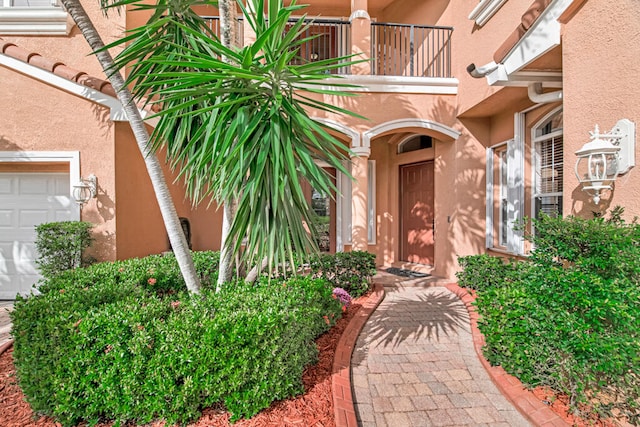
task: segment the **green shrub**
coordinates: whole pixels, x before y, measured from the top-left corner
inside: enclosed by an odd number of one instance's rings
[[[491,261],[474,263],[460,262],[469,270],[460,276],[475,283],[491,284],[480,289],[476,303],[480,316],[479,327],[486,339],[485,355],[492,364],[501,366],[529,386],[546,385],[569,395],[575,408],[601,393],[607,393],[606,403],[596,403],[595,410],[607,415],[614,409],[634,422],[640,421],[637,398],[640,394],[640,304],[639,266],[640,226],[601,218],[592,219],[544,217],[534,222],[536,233],[530,237],[535,247],[528,261],[521,262],[516,274],[502,271],[503,266],[494,266]]]
[[[513,280],[517,280],[518,276],[522,274],[522,270],[526,268],[526,264],[515,261],[511,259],[507,260],[503,258],[484,254],[460,257],[459,256],[458,261],[463,270],[456,273],[459,285],[466,288],[482,291],[492,287],[499,287]]]
[[[154,256],[142,259],[99,264],[67,272],[43,282],[41,294],[18,299],[12,314],[15,364],[19,383],[34,411],[52,416],[65,425],[73,425],[83,420],[92,423],[105,419],[143,423],[163,417],[170,423],[185,423],[196,418],[204,407],[222,403],[233,413],[233,419],[251,416],[278,399],[283,399],[303,391],[301,379],[304,368],[318,358],[314,339],[333,325],[342,312],[340,302],[332,298],[332,289],[325,281],[299,277],[285,281],[264,281],[252,286],[241,283],[228,284],[216,295],[213,262],[217,262],[217,254],[194,254],[198,274],[211,280],[199,296],[187,294],[173,256]]]
[[[37,237],[35,242],[39,257],[36,262],[42,275],[46,277],[50,277],[61,272],[89,264],[93,261],[83,256],[84,252],[91,244],[93,240],[91,234],[92,224],[88,222],[70,221],[64,221],[62,222],[56,222],[44,223],[36,226]]]
[[[372,276],[376,274],[375,255],[364,251],[353,251],[331,254],[321,254],[314,256],[310,259],[309,266],[313,277],[322,278],[328,281],[335,287],[339,287],[344,289],[354,298],[360,296],[369,290]]]

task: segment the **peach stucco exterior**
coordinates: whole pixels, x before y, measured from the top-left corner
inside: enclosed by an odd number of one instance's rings
[[[640,7],[635,0],[480,0],[311,0],[307,15],[350,21],[351,51],[372,59],[372,25],[387,23],[451,28],[449,70],[447,75],[405,76],[372,76],[374,61],[354,66],[344,80],[362,85],[357,97],[323,99],[361,114],[366,120],[310,110],[310,115],[328,126],[351,152],[353,181],[348,194],[337,196],[352,208],[333,211],[351,224],[348,237],[343,228],[334,230],[340,243],[334,250],[368,250],[376,254],[378,265],[417,268],[452,280],[458,268],[457,256],[488,252],[503,255],[524,255],[528,248],[513,229],[513,220],[536,216],[540,193],[537,182],[542,174],[554,187],[552,198],[563,215],[586,215],[622,204],[629,219],[640,214],[640,176],[635,168],[620,176],[598,205],[582,190],[574,174],[575,153],[587,140],[596,123],[606,131],[624,117],[637,124],[640,117],[640,87],[637,71],[640,67]],[[144,164],[126,119],[114,119],[108,106],[34,78],[26,71],[0,65],[0,151],[79,151],[81,177],[93,172],[99,179],[99,195],[82,209],[82,219],[96,223],[94,256],[105,261],[168,251],[167,237]],[[403,245],[402,225],[409,212],[402,212],[402,166],[426,163],[434,165],[432,218],[433,258],[427,266],[410,263]],[[66,36],[0,34],[5,41],[105,80],[105,76],[76,27]],[[165,171],[179,215],[191,222],[193,250],[218,249],[221,215],[215,205],[192,207],[174,173]],[[83,1],[107,43],[143,22],[143,17],[131,11],[102,17],[95,3]],[[551,172],[540,173],[541,151],[545,144],[563,153],[552,159]],[[418,134],[431,137],[432,145],[402,152],[404,143]],[[531,100],[529,93],[534,84],[542,84],[542,93],[562,93],[547,103]],[[469,64],[489,70],[472,77]],[[508,188],[501,178],[518,185],[518,192]],[[471,11],[480,11],[481,18],[469,18]],[[10,168],[0,160],[0,172]],[[251,40],[250,31],[245,31],[245,40]],[[545,140],[547,130],[555,139]],[[543,131],[545,122],[554,125]],[[367,235],[373,225],[373,238]]]

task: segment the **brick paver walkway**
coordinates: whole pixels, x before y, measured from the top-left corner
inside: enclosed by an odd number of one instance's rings
[[[458,297],[447,289],[424,280],[400,281],[387,277],[384,300],[368,320],[359,337],[351,360],[353,396],[358,421],[361,426],[391,427],[483,425],[492,426],[526,426],[530,425],[497,389],[482,366],[474,349],[467,310]]]

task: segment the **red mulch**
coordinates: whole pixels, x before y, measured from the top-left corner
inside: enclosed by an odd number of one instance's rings
[[[334,356],[337,344],[348,323],[366,300],[368,295],[355,300],[332,329],[317,339],[316,344],[319,350],[319,360],[317,364],[306,369],[303,375],[305,394],[283,401],[276,402],[269,408],[248,420],[242,420],[232,425],[238,427],[257,427],[278,426],[301,427],[335,427],[333,401],[331,387],[331,375]],[[0,356],[0,427],[60,427],[60,423],[55,423],[50,417],[37,417],[26,402],[23,394],[16,381],[11,348]],[[201,418],[188,427],[219,427],[230,426],[228,413],[220,408],[209,408],[204,410]],[[157,421],[145,427],[165,427],[165,421]],[[108,427],[112,424],[99,424],[98,427]]]
[[[573,427],[611,427],[629,425],[624,418],[616,419],[608,419],[600,418],[596,413],[590,412],[588,407],[582,406],[581,411],[587,418],[575,414],[570,410],[569,395],[558,393],[547,387],[537,387],[531,391],[535,396],[548,406],[567,423]]]

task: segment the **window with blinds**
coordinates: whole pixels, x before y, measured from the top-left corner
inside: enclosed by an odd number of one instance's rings
[[[536,151],[534,206],[534,214],[536,218],[542,213],[554,216],[562,215],[563,187],[563,144],[562,111],[559,111],[540,125],[534,129],[534,140]]]

